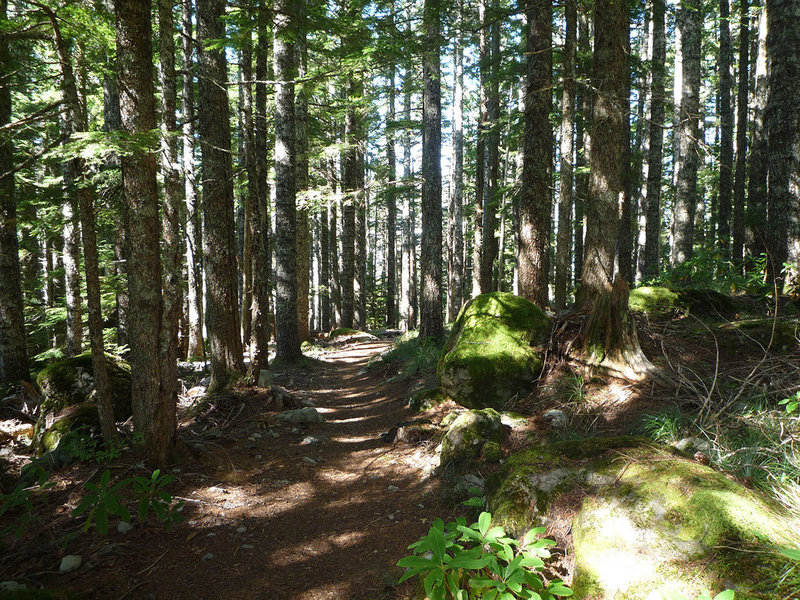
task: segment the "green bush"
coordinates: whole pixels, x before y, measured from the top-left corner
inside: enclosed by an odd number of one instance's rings
[[[445,525],[441,519],[436,520],[426,536],[409,547],[414,553],[398,561],[398,566],[409,568],[401,578],[401,582],[416,576],[422,579],[427,597],[431,600],[466,600],[476,598],[488,600],[510,600],[519,599],[552,600],[559,596],[572,596],[572,590],[557,579],[546,585],[539,572],[544,566],[544,559],[550,556],[547,547],[555,544],[552,540],[536,538],[545,528],[530,529],[521,542],[507,536],[502,527],[491,527],[491,513],[482,512],[477,523],[467,526],[464,517]]]

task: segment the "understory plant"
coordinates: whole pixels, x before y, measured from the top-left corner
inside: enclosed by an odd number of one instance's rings
[[[507,536],[502,527],[491,527],[491,513],[481,512],[477,522],[467,526],[465,517],[446,524],[440,519],[435,520],[427,535],[410,546],[413,554],[399,560],[397,565],[408,568],[401,578],[401,582],[416,576],[422,579],[428,600],[511,600],[518,599],[551,600],[572,595],[573,591],[558,579],[545,583],[540,573],[550,555],[547,547],[556,544],[552,540],[536,538],[545,531],[543,527],[529,530],[521,542]]]

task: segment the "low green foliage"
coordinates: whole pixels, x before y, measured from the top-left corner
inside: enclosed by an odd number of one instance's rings
[[[410,332],[396,339],[392,348],[381,355],[379,361],[385,366],[400,365],[400,372],[391,379],[394,381],[403,381],[413,377],[427,375],[435,373],[441,349],[441,345],[432,340],[427,340],[420,342],[416,332]]]
[[[800,389],[794,395],[784,399],[779,402],[779,405],[783,405],[787,413],[791,414],[793,413],[797,413],[800,406]]]
[[[182,502],[175,506],[172,505],[172,496],[163,489],[175,479],[169,475],[161,475],[160,470],[156,469],[149,478],[138,476],[134,476],[132,481],[133,491],[138,500],[138,511],[137,516],[140,522],[144,522],[151,511],[155,514],[156,518],[169,529],[172,524],[181,521],[181,516],[178,510],[183,504]]]
[[[19,483],[9,494],[0,494],[0,522],[6,523],[0,527],[0,536],[14,533],[17,537],[21,536],[28,525],[36,519],[32,514],[34,509],[33,496],[35,489],[44,490],[52,487],[53,483],[48,481],[50,473],[37,465],[29,468],[37,482],[34,486],[30,486],[26,483]]]
[[[125,488],[130,485],[131,479],[124,479],[111,486],[111,472],[107,469],[102,472],[99,484],[87,482],[83,485],[88,492],[72,512],[72,516],[76,517],[88,513],[84,527],[84,531],[88,531],[90,527],[94,524],[98,532],[104,535],[108,532],[109,517],[115,515],[126,521],[130,522],[130,514],[125,505],[121,492]]]
[[[112,485],[110,472],[107,468],[101,475],[99,485],[88,482],[83,486],[89,491],[71,513],[76,517],[88,513],[84,528],[85,532],[94,524],[100,534],[105,535],[108,531],[109,516],[116,516],[129,523],[132,518],[126,504],[124,492],[130,488],[138,507],[137,515],[140,522],[144,522],[152,510],[158,520],[168,527],[182,519],[178,511],[183,503],[173,506],[172,497],[164,488],[175,479],[170,475],[162,475],[158,469],[149,478],[138,476],[124,479]]]
[[[518,599],[551,600],[572,595],[572,590],[559,580],[554,580],[546,585],[539,572],[544,566],[544,559],[550,556],[547,547],[555,544],[552,540],[535,538],[545,531],[543,527],[530,530],[520,542],[507,536],[502,527],[491,527],[491,514],[483,511],[475,524],[467,526],[464,517],[445,525],[441,519],[436,520],[425,537],[408,547],[414,553],[398,561],[398,565],[408,569],[401,578],[401,582],[416,576],[422,577],[427,597],[431,600],[464,600],[480,598],[486,600],[511,600]]]

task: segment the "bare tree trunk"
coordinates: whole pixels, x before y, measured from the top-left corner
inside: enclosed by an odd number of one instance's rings
[[[566,0],[565,9],[566,33],[564,49],[564,63],[563,90],[561,106],[562,115],[560,151],[561,160],[560,167],[560,180],[558,210],[558,231],[557,240],[554,308],[559,311],[565,307],[567,292],[567,275],[570,256],[571,213],[573,201],[573,150],[575,87],[574,80],[574,70],[576,54],[577,28],[577,8],[575,0]]]
[[[199,64],[199,125],[203,163],[203,187],[204,251],[206,274],[206,325],[210,339],[212,388],[226,385],[231,374],[244,372],[238,313],[237,281],[231,141],[227,89],[223,83],[228,80],[224,48],[208,47],[208,40],[217,40],[225,37],[225,26],[222,18],[225,8],[225,0],[198,0],[197,29]]]
[[[295,9],[297,5],[291,0],[274,0],[275,24],[274,53],[277,80],[275,121],[276,143],[275,159],[276,213],[276,358],[288,361],[295,361],[301,357],[297,317],[296,223],[296,124],[294,80],[297,76],[297,66],[291,45],[297,33]]]
[[[387,163],[388,163],[387,215],[386,226],[387,231],[386,270],[387,283],[386,292],[386,326],[390,328],[396,327],[398,323],[396,301],[397,294],[396,285],[396,214],[397,210],[396,179],[397,178],[394,128],[396,119],[395,92],[396,79],[394,65],[389,65],[390,72],[388,90],[388,122],[385,130]]]
[[[413,191],[413,175],[411,171],[411,137],[410,130],[406,127],[403,140],[404,154],[404,186],[402,216],[403,231],[401,265],[401,292],[400,309],[401,327],[407,331],[414,328],[414,322],[412,308],[412,297],[413,289],[412,280],[413,258],[413,239],[414,231],[411,207]],[[407,68],[403,81],[404,95],[404,122],[409,123],[411,116],[411,76]]]
[[[767,142],[767,156],[768,178],[767,207],[769,230],[767,241],[768,256],[767,267],[768,275],[780,291],[786,283],[794,293],[800,283],[797,279],[796,271],[800,256],[800,143],[800,104],[797,100],[797,91],[800,87],[800,18],[800,4],[794,0],[771,0],[768,7],[767,22],[767,52],[769,93],[764,115],[764,124]],[[794,264],[795,276],[791,275],[783,269],[785,263]]]
[[[701,77],[701,41],[703,14],[700,0],[681,0],[677,18],[677,45],[675,85],[676,125],[675,141],[677,148],[675,166],[676,198],[674,212],[674,233],[671,260],[672,267],[691,259],[694,237],[694,224],[697,201],[697,178],[699,159],[699,123],[700,109],[699,100]]]
[[[760,16],[754,90],[754,112],[752,142],[749,164],[746,218],[747,228],[747,253],[752,258],[758,258],[767,248],[767,142],[765,124],[765,113],[768,91],[767,50],[766,46],[767,32],[767,6],[762,4],[762,11]]]
[[[588,171],[591,149],[591,93],[581,85],[577,90],[576,149],[575,206],[574,250],[575,262],[575,286],[579,286],[583,268],[584,255],[585,207],[588,198],[589,182],[589,175]],[[587,79],[591,78],[591,62],[590,31],[589,10],[583,9],[579,11],[578,22],[578,40],[579,52],[578,56],[582,57],[578,64],[581,76]]]
[[[254,122],[255,134],[253,138],[256,188],[256,198],[251,223],[250,237],[252,245],[252,273],[253,291],[250,309],[251,319],[251,363],[250,370],[251,380],[257,382],[260,371],[268,367],[268,358],[270,334],[269,314],[270,310],[270,280],[269,199],[270,192],[267,176],[268,146],[267,133],[268,127],[266,110],[267,98],[267,87],[269,50],[271,46],[267,24],[267,11],[266,0],[259,0],[257,11],[256,77]]]
[[[423,139],[422,170],[423,185],[422,202],[421,275],[422,281],[421,292],[419,340],[443,338],[442,285],[442,223],[441,190],[442,179],[441,168],[441,101],[440,42],[441,20],[439,3],[435,0],[424,0],[423,21],[425,33],[425,50],[423,56],[423,80],[424,84],[423,111],[424,132]]]
[[[630,108],[631,85],[629,60],[630,54],[630,35],[629,30],[625,37],[626,75],[624,82],[623,97],[627,100],[622,104],[624,125],[623,131],[624,137],[623,170],[623,193],[619,203],[619,222],[617,232],[616,262],[618,275],[627,282],[633,281],[633,268],[632,264],[633,244],[633,222],[634,172],[632,167]]]
[[[520,219],[519,294],[541,307],[547,306],[548,300],[550,218],[551,210],[550,190],[552,161],[552,131],[549,121],[551,106],[552,59],[551,38],[552,0],[528,0],[526,9],[527,17],[527,72],[525,106],[524,158],[519,205]]]
[[[481,251],[481,261],[480,286],[482,294],[494,290],[492,283],[494,270],[493,265],[498,252],[498,242],[495,234],[497,229],[497,197],[499,185],[499,150],[500,136],[498,127],[500,115],[499,82],[500,43],[499,36],[499,22],[497,14],[497,0],[492,0],[492,11],[487,10],[486,1],[482,0],[481,5],[487,14],[484,19],[484,26],[481,31],[481,48],[483,52],[483,44],[488,42],[486,50],[485,64],[488,77],[486,83],[486,111],[488,119],[485,123],[485,171],[483,223],[483,247]],[[488,27],[488,40],[485,36]]]
[[[189,358],[204,357],[203,334],[202,235],[198,211],[198,205],[194,158],[195,143],[194,138],[194,74],[192,20],[192,0],[183,0],[182,21],[183,37],[183,80],[182,99],[184,200],[186,208],[186,223],[185,228],[186,244],[186,260],[188,276],[188,313],[189,335],[187,354]]]
[[[296,95],[296,149],[297,191],[302,197],[297,204],[296,240],[297,248],[297,306],[298,334],[301,342],[310,339],[309,322],[309,283],[310,259],[309,202],[301,195],[309,188],[308,93],[301,83]],[[295,46],[298,75],[301,79],[306,76],[308,55],[304,31],[299,31],[295,39]]]
[[[24,304],[22,291],[18,245],[15,189],[13,137],[4,134],[0,140],[0,277],[3,283],[0,287],[0,393],[5,393],[8,387],[21,380],[26,381],[30,379],[24,319]],[[0,32],[0,80],[4,83],[0,88],[0,128],[11,123],[12,111],[12,101],[10,79],[13,68],[8,37]],[[7,16],[8,0],[0,0],[0,19],[5,20]]]
[[[739,0],[740,9],[739,20],[740,29],[739,36],[739,56],[738,75],[735,174],[733,210],[733,225],[731,257],[735,265],[742,265],[744,256],[745,230],[744,216],[745,212],[747,135],[748,131],[748,106],[750,70],[749,65],[750,23],[748,0]]]
[[[164,181],[164,201],[162,207],[163,291],[163,310],[160,349],[162,362],[161,383],[162,418],[168,421],[162,424],[165,431],[175,432],[177,428],[176,410],[178,389],[177,374],[179,317],[183,306],[179,217],[182,202],[180,168],[178,161],[177,139],[179,131],[176,119],[177,101],[173,4],[172,0],[158,0],[162,98],[162,129],[164,137],[162,144],[162,169]]]
[[[156,176],[157,163],[155,151],[135,151],[122,158],[124,192],[130,208],[130,232],[131,252],[129,272],[131,304],[137,309],[132,311],[130,320],[133,415],[134,428],[143,435],[146,448],[152,459],[163,465],[175,440],[174,415],[165,414],[169,408],[162,393],[162,360],[160,354],[160,342],[163,314],[161,264],[159,249],[159,212]],[[119,68],[121,117],[124,131],[130,135],[140,135],[156,128],[152,57],[153,53],[149,1],[133,0],[117,0],[117,57]]]
[[[731,256],[730,238],[731,232],[731,219],[733,184],[733,109],[731,103],[733,83],[731,70],[732,60],[732,49],[730,31],[730,11],[729,0],[719,0],[720,5],[719,26],[719,118],[720,122],[719,187],[719,195],[717,215],[718,221],[717,241],[722,248],[724,257],[729,260]]]

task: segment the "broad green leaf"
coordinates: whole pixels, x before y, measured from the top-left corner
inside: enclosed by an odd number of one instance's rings
[[[479,529],[481,535],[485,536],[489,528],[491,521],[491,514],[487,512],[482,512],[480,516],[478,521]]]
[[[735,591],[729,589],[722,592],[715,596],[714,600],[734,600],[735,596]]]
[[[108,512],[104,506],[100,506],[97,511],[95,524],[98,532],[103,535],[107,534],[108,530]]]
[[[800,560],[800,549],[780,548],[780,552],[785,556],[793,560]]]
[[[421,556],[407,556],[399,560],[397,564],[401,567],[420,568],[433,568],[436,564],[431,560]]]
[[[454,558],[448,563],[451,568],[456,568],[476,570],[484,568],[491,561],[490,557],[486,556],[479,558],[473,558],[462,555]]]
[[[443,563],[445,552],[445,539],[442,530],[434,527],[430,529],[428,537],[430,541],[434,559],[437,563]]]
[[[508,578],[512,574],[519,569],[522,561],[524,557],[522,555],[518,555],[512,559],[509,563],[506,568],[504,574],[504,578]]]
[[[545,532],[545,527],[538,527],[529,530],[523,538],[522,543],[522,547],[527,546],[535,541],[537,536]]]

